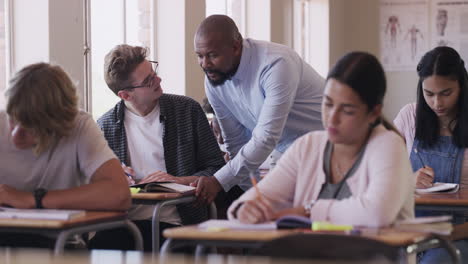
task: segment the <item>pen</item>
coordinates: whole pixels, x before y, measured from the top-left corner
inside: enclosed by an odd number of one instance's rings
[[[124,170],[125,175],[129,178],[131,183],[134,184],[135,184],[135,181],[133,177],[130,173],[128,173]],[[125,163],[123,162],[121,163],[123,167],[124,166],[127,167]]]
[[[262,197],[262,196],[259,190],[257,185],[257,181],[253,172],[250,172],[249,174],[251,182],[254,188],[255,188],[257,199],[261,199]]]

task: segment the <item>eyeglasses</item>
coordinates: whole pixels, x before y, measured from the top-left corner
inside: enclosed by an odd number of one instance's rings
[[[140,85],[134,86],[130,86],[120,89],[123,90],[127,90],[136,88],[151,87],[156,76],[157,76],[157,72],[159,64],[157,61],[150,61],[148,62],[152,63],[153,73],[144,80]]]

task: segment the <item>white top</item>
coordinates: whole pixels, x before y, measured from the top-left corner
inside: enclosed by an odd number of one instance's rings
[[[164,131],[164,127],[160,120],[160,107],[159,103],[150,113],[145,116],[139,116],[133,113],[125,107],[124,121],[124,125],[127,138],[128,148],[128,153],[131,161],[131,165],[136,174],[136,179],[141,179],[156,171],[160,171],[167,172],[164,156],[163,135]],[[150,205],[133,205],[129,212],[129,217],[133,220],[139,220],[148,219],[152,217],[154,206]],[[167,206],[162,209],[160,216],[161,221],[177,225],[181,225],[181,220],[179,215],[175,206]]]
[[[342,200],[326,199],[318,199],[311,209],[311,220],[320,221],[327,221],[338,224],[345,224],[376,227],[389,225],[398,220],[414,218],[414,200],[413,195],[415,183],[408,156],[402,138],[392,131],[387,130],[380,124],[372,131],[360,164],[352,176],[346,181],[353,195]],[[291,147],[286,151],[272,171],[258,183],[258,188],[261,193],[272,205],[278,211],[283,209],[302,206],[318,198],[321,189],[326,180],[326,176],[323,167],[324,150],[328,140],[327,131],[318,131],[309,133],[295,141]],[[256,188],[251,188],[230,206],[228,213],[229,219],[233,218],[232,212],[239,202],[256,198]]]
[[[76,118],[74,127],[71,131],[71,135],[60,139],[56,147],[49,149],[37,156],[33,153],[32,149],[28,149],[22,150],[15,147],[11,140],[10,126],[6,112],[0,110],[0,165],[1,183],[6,184],[23,191],[32,191],[37,188],[45,188],[49,190],[55,190],[72,188],[89,183],[91,178],[97,169],[110,159],[117,159],[113,152],[108,145],[100,130],[90,115],[82,111],[79,112]]]

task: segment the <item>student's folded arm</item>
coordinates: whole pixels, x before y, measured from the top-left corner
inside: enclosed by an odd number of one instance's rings
[[[413,203],[414,180],[412,175],[408,157],[403,145],[403,141],[395,134],[395,142],[382,145],[376,144],[372,147],[367,149],[367,156],[370,157],[366,164],[362,163],[361,166],[366,166],[366,172],[368,179],[367,186],[361,186],[360,193],[353,193],[352,197],[338,201],[336,200],[320,200],[311,208],[311,215],[313,220],[324,220],[336,223],[378,227],[392,224],[396,219],[400,211],[408,209],[409,203]],[[363,177],[363,175],[353,175],[353,177]],[[412,208],[407,214],[411,214]]]
[[[194,173],[194,176],[213,176],[215,172],[225,165],[223,155],[219,147],[215,137],[210,127],[206,116],[201,108],[199,104],[194,104],[192,112],[196,121],[196,135],[195,139],[196,141],[194,145],[197,147],[196,152],[197,161],[196,165],[198,170]]]
[[[130,192],[122,169],[117,159],[111,159],[100,166],[92,176],[90,183],[78,187],[62,190],[52,190],[47,193],[43,200],[43,206],[46,208],[81,209],[94,210],[128,210],[131,204]]]
[[[305,162],[305,158],[304,151],[300,150],[301,143],[301,139],[295,141],[282,156],[273,170],[268,173],[257,185],[262,197],[261,199],[267,199],[274,210],[276,212],[293,207],[294,194],[297,187],[297,177],[302,163]],[[231,205],[228,210],[228,217],[232,219],[236,218],[233,213],[242,202],[249,200],[258,199],[255,188],[251,188]]]

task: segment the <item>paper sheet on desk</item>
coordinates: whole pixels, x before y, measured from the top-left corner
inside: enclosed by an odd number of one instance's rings
[[[198,225],[198,228],[203,229],[210,229],[214,230],[218,229],[223,230],[227,229],[242,230],[274,230],[277,228],[275,222],[268,222],[260,224],[244,224],[237,220],[208,220]]]

